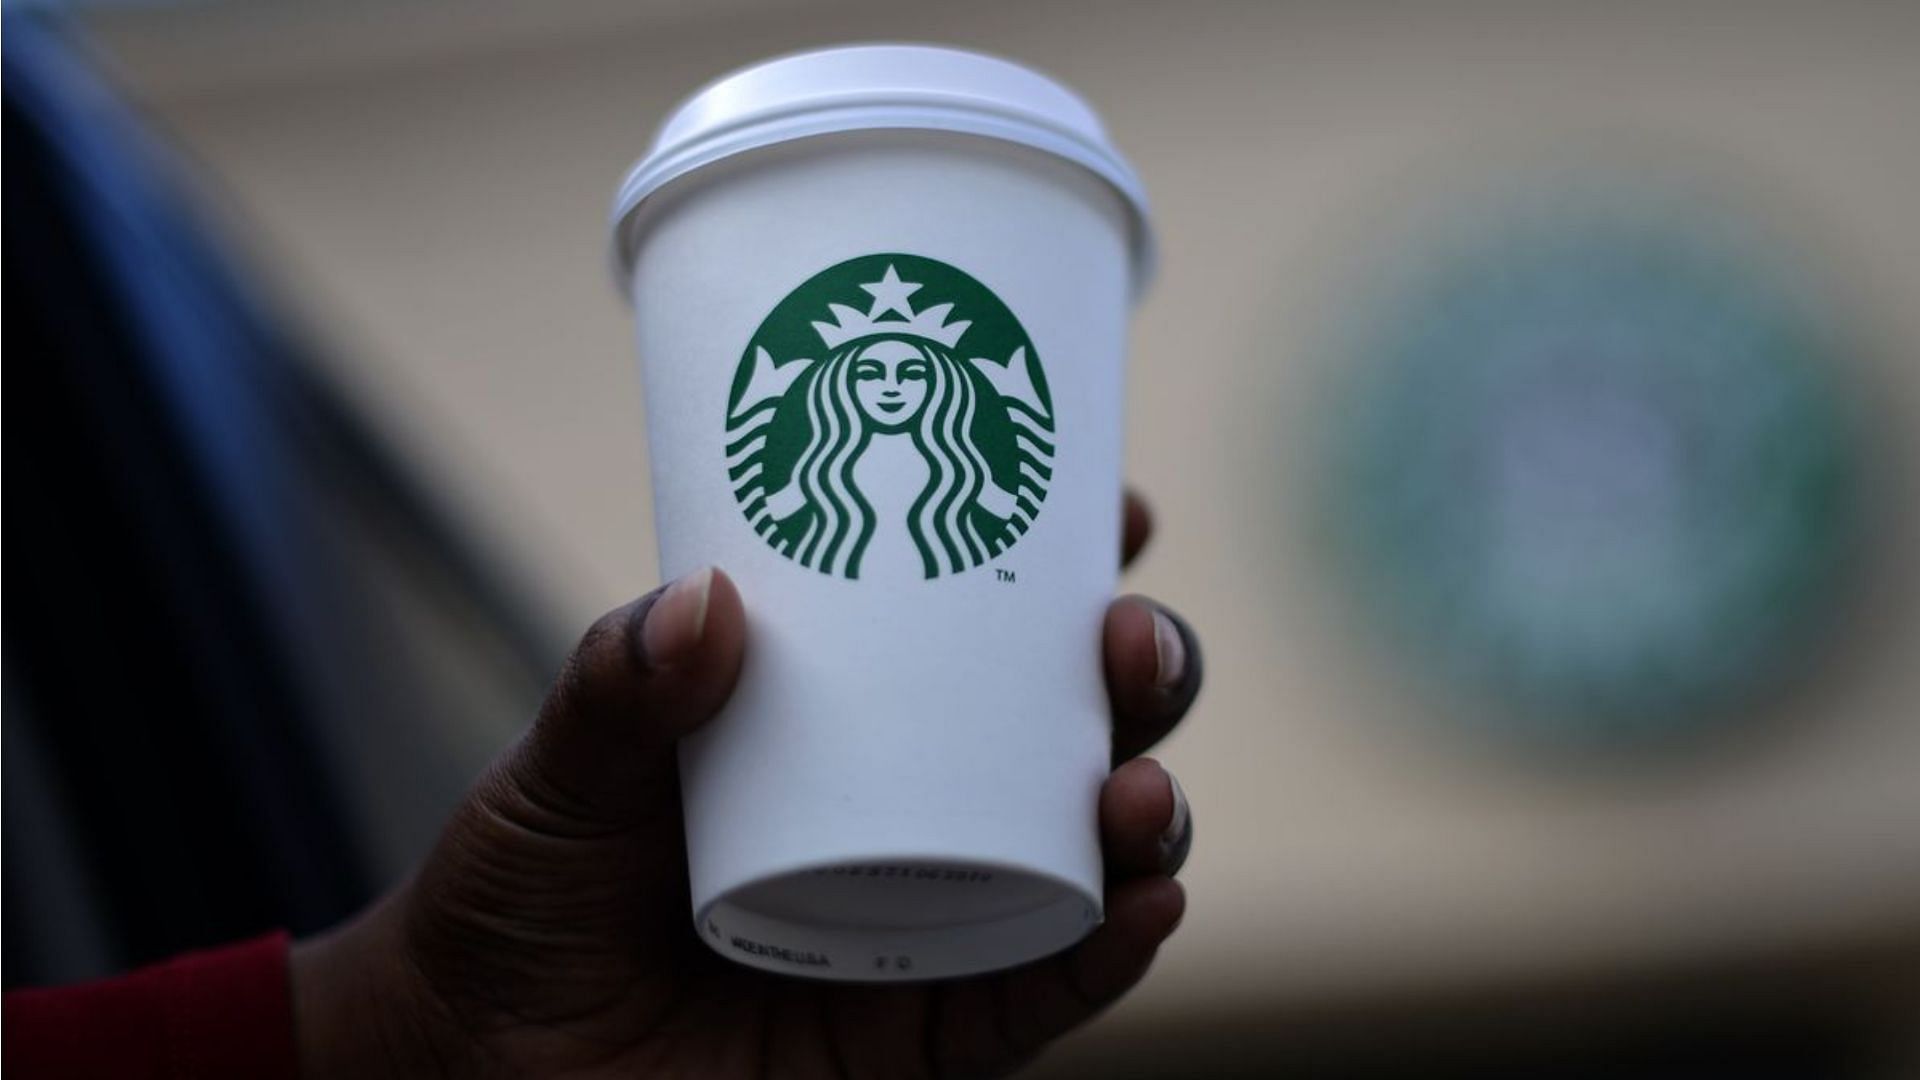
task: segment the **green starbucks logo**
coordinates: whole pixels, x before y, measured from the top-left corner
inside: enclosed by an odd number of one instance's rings
[[[1037,352],[1013,313],[984,286],[953,266],[909,254],[878,254],[848,260],[822,271],[793,290],[761,324],[739,361],[728,404],[727,469],[748,524],[778,552],[813,570],[854,579],[895,566],[929,579],[973,568],[1008,549],[1031,527],[1051,481],[1055,439],[1052,403]]]

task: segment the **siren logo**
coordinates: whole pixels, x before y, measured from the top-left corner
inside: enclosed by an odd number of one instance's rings
[[[728,404],[727,468],[733,490],[751,527],[777,551],[806,567],[851,579],[909,575],[929,579],[970,569],[1007,550],[1032,526],[1052,477],[1055,442],[1053,405],[1036,351],[1012,312],[984,286],[953,266],[909,254],[881,254],[855,258],[824,270],[793,290],[762,323],[739,362]]]

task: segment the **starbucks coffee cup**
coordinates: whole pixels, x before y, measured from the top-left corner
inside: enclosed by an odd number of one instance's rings
[[[739,687],[722,715],[681,747],[681,768],[695,928],[720,955],[757,968],[832,980],[909,981],[965,975],[1033,961],[1082,939],[1103,917],[1096,797],[1110,766],[1100,628],[1118,568],[1125,323],[1152,256],[1140,185],[1084,102],[1051,80],[1000,59],[934,47],[863,46],[786,57],[725,77],[682,104],[622,186],[612,214],[616,266],[635,308],[663,577],[717,563],[740,585],[751,633]]]

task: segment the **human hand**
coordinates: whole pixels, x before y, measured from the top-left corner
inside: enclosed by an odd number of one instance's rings
[[[1062,954],[1005,972],[939,983],[874,985],[811,983],[749,969],[715,955],[691,929],[675,743],[710,719],[731,693],[745,644],[746,622],[736,586],[719,571],[700,571],[600,618],[579,643],[527,735],[502,755],[469,793],[419,874],[356,921],[326,936],[296,945],[291,959],[297,1036],[303,1071],[310,1076],[456,1075],[901,1077],[995,1075],[1017,1068],[1132,988],[1184,913],[1184,892],[1172,878],[1191,843],[1191,816],[1172,776],[1142,754],[1183,718],[1200,687],[1198,642],[1182,621],[1149,600],[1122,597],[1106,613],[1103,644],[1116,768],[1100,792],[1100,829],[1108,879],[1105,923]],[[1146,508],[1129,495],[1122,562],[1132,561],[1151,531]]]

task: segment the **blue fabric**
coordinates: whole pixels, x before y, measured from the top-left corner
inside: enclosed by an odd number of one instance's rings
[[[321,374],[321,365],[221,250],[219,234],[180,194],[183,171],[54,24],[10,12],[4,25],[6,356],[10,359],[5,493],[7,748],[45,769],[43,805],[5,815],[7,985],[99,973],[65,964],[45,920],[82,917],[37,885],[48,877],[12,839],[26,829],[71,833],[102,920],[106,956],[120,967],[272,929],[318,930],[352,911],[421,848],[474,766],[434,733],[472,723],[492,732],[527,715],[561,648],[367,425]],[[493,681],[497,713],[475,719],[472,685],[446,686],[449,651]],[[425,625],[442,636],[427,646],[415,641]]]

